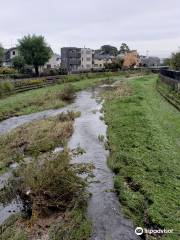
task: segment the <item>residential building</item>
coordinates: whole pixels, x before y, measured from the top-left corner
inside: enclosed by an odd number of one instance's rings
[[[140,56],[140,66],[147,67],[156,67],[160,66],[160,58],[151,56],[147,57],[148,56]]]
[[[61,56],[58,54],[53,54],[49,60],[44,66],[44,68],[51,69],[57,69],[61,67]]]
[[[14,48],[12,48],[5,50],[3,64],[4,67],[11,67],[12,65],[12,59],[17,56],[19,55],[18,50],[15,46]]]
[[[80,69],[85,70],[91,70],[92,68],[92,53],[93,51],[91,49],[87,48],[82,48],[81,51],[81,65]]]
[[[69,72],[78,70],[81,66],[81,48],[71,47],[65,47],[61,48],[61,67]]]
[[[93,68],[96,69],[101,69],[105,68],[106,63],[107,64],[110,64],[114,62],[115,60],[115,56],[107,55],[109,54],[94,53],[93,58]]]
[[[92,54],[93,54],[91,49],[87,48],[66,47],[65,47],[64,46],[61,50],[61,67],[69,72],[76,71],[84,71],[91,70],[92,68]]]

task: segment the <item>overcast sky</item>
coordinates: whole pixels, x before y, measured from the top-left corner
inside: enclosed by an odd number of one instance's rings
[[[55,52],[59,53],[61,47],[66,46],[89,47],[95,49],[104,44],[109,44],[114,45],[119,48],[122,42],[128,43],[131,49],[137,49],[140,54],[146,54],[148,49],[150,55],[156,55],[162,57],[167,57],[171,52],[179,50],[180,44],[180,0],[88,0],[90,1],[81,0],[0,0],[0,42],[6,47],[10,47],[15,45],[18,39],[25,35],[34,33],[44,35],[47,41]]]

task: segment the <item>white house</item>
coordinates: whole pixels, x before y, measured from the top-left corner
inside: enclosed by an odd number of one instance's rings
[[[49,60],[44,66],[45,69],[57,69],[61,67],[61,56],[58,54],[53,54]]]
[[[17,56],[19,55],[18,50],[15,46],[14,48],[12,48],[5,50],[3,64],[4,67],[11,67],[12,65],[12,59]]]

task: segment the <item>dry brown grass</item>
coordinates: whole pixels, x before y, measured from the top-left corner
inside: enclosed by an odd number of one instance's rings
[[[103,98],[107,100],[111,100],[115,98],[119,98],[129,96],[131,94],[131,90],[125,82],[120,82],[116,84],[115,85],[110,87],[103,92]]]

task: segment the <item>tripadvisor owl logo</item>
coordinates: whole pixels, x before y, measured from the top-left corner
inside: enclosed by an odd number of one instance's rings
[[[142,235],[143,233],[143,228],[139,227],[138,226],[135,230],[136,235]]]

